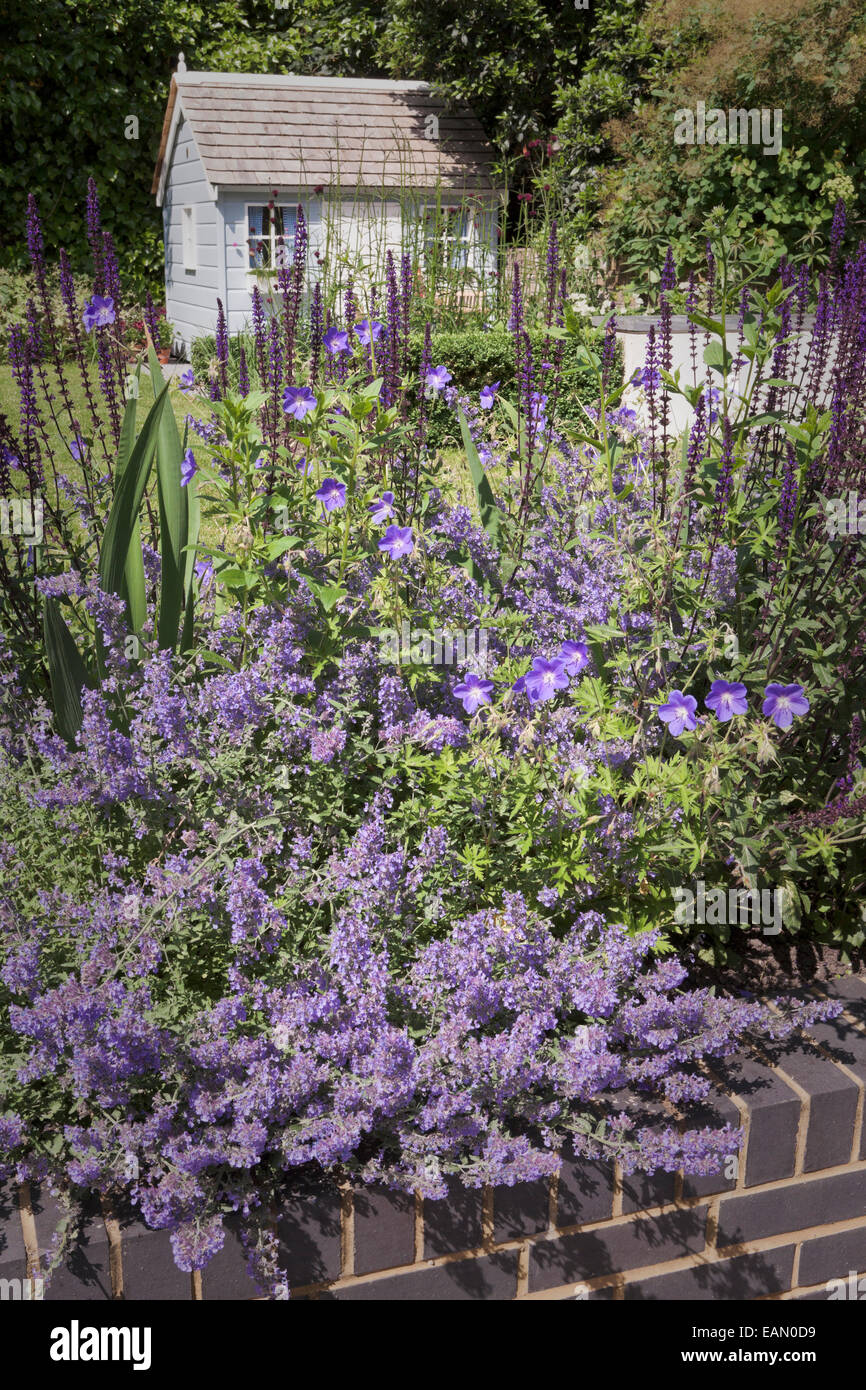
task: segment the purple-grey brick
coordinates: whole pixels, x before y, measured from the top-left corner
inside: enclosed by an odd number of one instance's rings
[[[791,1245],[775,1250],[745,1255],[653,1277],[647,1277],[625,1285],[624,1295],[626,1301],[747,1300],[790,1290],[795,1248]]]
[[[843,1064],[862,1085],[866,1086],[866,1033],[861,1031],[844,1018],[840,1017],[828,1022],[814,1024],[807,1029],[808,1034],[824,1047],[833,1059]],[[866,1158],[866,1124],[862,1129],[859,1158]]]
[[[640,1173],[624,1175],[622,1179],[623,1212],[639,1211],[673,1202],[675,1195],[676,1173],[660,1171],[651,1175]]]
[[[323,1298],[353,1301],[506,1301],[515,1299],[517,1287],[518,1251],[500,1251],[492,1254],[454,1261],[433,1268],[418,1266],[413,1270],[365,1283],[333,1288]]]
[[[851,1270],[860,1273],[866,1273],[866,1226],[858,1229],[835,1233],[804,1242],[801,1248],[799,1282],[801,1286],[808,1286],[836,1278],[846,1278]]]
[[[545,1231],[549,1224],[550,1194],[550,1181],[539,1180],[532,1182],[521,1182],[510,1187],[500,1186],[494,1190],[494,1241],[502,1242]]]
[[[730,1097],[715,1089],[700,1105],[689,1108],[687,1127],[691,1129],[710,1128],[719,1129],[728,1126],[738,1129],[742,1127],[742,1116]],[[684,1175],[682,1193],[684,1200],[704,1197],[733,1189],[736,1185],[736,1177],[725,1178],[723,1163],[718,1172],[706,1175]]]
[[[563,1160],[559,1174],[556,1211],[556,1225],[561,1228],[606,1220],[611,1217],[613,1202],[613,1168],[611,1164],[578,1158]]]
[[[858,1086],[833,1063],[822,1057],[814,1047],[788,1043],[773,1059],[810,1097],[809,1118],[803,1168],[809,1172],[844,1164],[850,1160],[859,1093]]]
[[[466,1189],[453,1178],[449,1183],[448,1197],[436,1201],[425,1198],[423,1206],[424,1236],[424,1257],[428,1258],[444,1254],[460,1252],[477,1248],[482,1242],[482,1193],[480,1189]]]
[[[110,1301],[112,1297],[108,1239],[98,1199],[92,1198],[83,1203],[82,1220],[72,1222],[72,1239],[65,1259],[45,1282],[44,1301]],[[32,1192],[32,1205],[40,1253],[47,1251],[63,1210],[47,1192],[35,1188]]]
[[[280,1265],[286,1269],[291,1286],[300,1286],[337,1279],[341,1271],[341,1201],[339,1191],[331,1184],[323,1183],[286,1190],[280,1197],[277,1226]]]
[[[182,1301],[191,1299],[191,1276],[178,1268],[174,1260],[169,1232],[165,1230],[151,1230],[142,1221],[129,1218],[120,1218],[120,1224],[124,1299],[130,1301]]]
[[[707,1207],[701,1206],[667,1212],[588,1232],[580,1232],[536,1243],[530,1248],[529,1287],[531,1292],[643,1266],[649,1266],[705,1249]]]
[[[866,1217],[866,1169],[825,1178],[802,1181],[768,1192],[723,1198],[720,1207],[718,1243],[719,1247],[836,1222]]]
[[[366,1187],[354,1193],[354,1241],[355,1253],[354,1270],[357,1275],[412,1263],[414,1258],[415,1204],[413,1195],[374,1187]]]
[[[744,1182],[747,1187],[792,1176],[794,1172],[796,1145],[801,1103],[796,1093],[769,1067],[745,1053],[739,1053],[733,1058],[714,1066],[726,1086],[748,1107],[750,1121]]]
[[[225,1240],[222,1247],[201,1271],[202,1297],[203,1301],[243,1301],[262,1297],[262,1292],[251,1278],[247,1268],[247,1256],[241,1244],[236,1216],[224,1217]]]
[[[849,975],[822,983],[820,988],[832,997],[839,998],[855,1005],[862,1005],[866,1010],[866,981],[861,976]]]
[[[24,1279],[26,1275],[27,1258],[22,1232],[17,1189],[13,1183],[0,1184],[0,1273],[2,1277]]]

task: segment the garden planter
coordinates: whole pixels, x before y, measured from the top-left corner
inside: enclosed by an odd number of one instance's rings
[[[706,1105],[705,1124],[745,1124],[745,1146],[724,1172],[700,1178],[668,1173],[628,1176],[606,1164],[564,1158],[554,1179],[481,1190],[452,1185],[446,1199],[430,1201],[373,1187],[343,1192],[332,1185],[288,1190],[275,1215],[280,1257],[292,1286],[277,1286],[270,1297],[320,1301],[699,1300],[753,1300],[784,1294],[800,1300],[849,1298],[849,1273],[866,1268],[866,980],[852,976],[822,987],[846,1003],[842,1017],[810,1027],[810,1040],[782,1045],[765,1057],[744,1053],[715,1068],[719,1084]],[[264,1296],[250,1281],[243,1249],[230,1220],[224,1245],[197,1278],[181,1273],[172,1262],[168,1233],[145,1228],[131,1207],[115,1209],[109,1227],[120,1232],[121,1258],[109,1260],[109,1237],[99,1202],[92,1201],[75,1249],[40,1293],[46,1300],[170,1299],[245,1300]],[[47,1248],[59,1213],[48,1193],[8,1187],[0,1199],[4,1277],[25,1279],[25,1257]],[[653,1110],[636,1098],[635,1118],[652,1125]]]
[[[657,316],[616,316],[616,337],[622,349],[624,380],[628,381],[645,366],[650,328],[654,329],[658,344],[662,320]],[[688,317],[674,314],[671,318],[672,360],[671,371],[674,376],[679,369],[682,384],[692,384],[692,338]],[[670,399],[670,432],[675,433],[687,425],[692,414],[684,397],[673,395]],[[733,356],[737,353],[738,333],[738,319],[729,315],[725,323],[727,351]],[[695,336],[698,377],[706,375],[703,357],[707,337],[700,328]],[[750,363],[746,363],[739,375],[732,374],[730,380],[742,386],[746,380]],[[801,332],[810,334],[816,317],[812,314],[804,316]],[[831,349],[828,366],[822,377],[822,387],[830,380],[833,353]],[[592,317],[593,325],[603,327],[610,317],[597,315]],[[801,375],[805,354],[801,349],[800,369]],[[718,384],[718,377],[714,376],[714,384]]]

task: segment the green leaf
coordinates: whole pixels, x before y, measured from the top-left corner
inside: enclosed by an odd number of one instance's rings
[[[43,631],[56,721],[59,731],[69,744],[74,743],[75,735],[82,724],[83,716],[80,696],[82,688],[93,684],[75,642],[63,617],[57,599],[46,596],[43,608]]]
[[[188,512],[185,490],[181,485],[182,445],[173,410],[164,409],[159,420],[156,445],[161,557],[160,597],[157,634],[159,647],[174,649],[177,643],[179,623],[184,604],[184,579],[186,563],[184,549],[187,544]],[[163,380],[161,368],[153,345],[149,342],[148,358],[154,394],[156,398],[157,384]]]
[[[103,535],[98,572],[100,585],[104,592],[120,594],[129,549],[154,457],[159,424],[167,403],[169,387],[166,383],[152,406],[118,485]]]
[[[188,542],[185,556],[184,577],[185,608],[183,627],[178,650],[185,653],[192,647],[194,616],[194,566],[200,530],[201,512],[198,490],[198,479],[195,475],[187,486],[186,493]],[[187,447],[188,425],[184,432],[183,449]]]
[[[457,413],[463,442],[477,499],[479,513],[483,527],[498,549],[502,516],[496,504],[492,489],[483,468],[462,410],[458,407]]]
[[[728,373],[732,359],[731,354],[721,342],[713,342],[708,345],[703,353],[704,362],[712,369],[718,371],[723,377]]]
[[[688,319],[695,324],[716,335],[723,338],[725,330],[721,321],[710,318],[695,310],[691,310],[688,314]]]
[[[130,630],[139,634],[146,619],[146,584],[141,545],[139,520],[136,518],[131,537],[120,594],[126,602]],[[137,414],[137,398],[134,394],[129,400],[125,409],[118,447],[115,472],[115,492],[127,467],[135,442],[135,429]],[[136,369],[136,381],[140,380],[140,369]]]

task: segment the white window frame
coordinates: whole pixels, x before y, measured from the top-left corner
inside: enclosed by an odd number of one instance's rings
[[[425,255],[434,242],[438,243],[450,254],[449,248],[453,246],[466,247],[466,257],[462,266],[453,268],[476,270],[477,266],[479,240],[475,233],[472,209],[464,206],[457,207],[457,216],[465,218],[466,226],[465,234],[460,236],[449,234],[446,229],[448,216],[446,211],[447,205],[439,204],[422,204],[421,215]],[[439,236],[428,235],[428,215],[432,215],[439,224]]]
[[[276,263],[277,240],[281,240],[285,248],[286,241],[290,243],[290,249],[284,264],[288,268],[293,261],[297,219],[298,199],[290,202],[276,201],[273,210],[283,211],[285,224],[285,213],[291,213],[294,219],[294,227],[290,238],[284,233],[280,239],[275,230],[272,219],[268,236],[271,262],[269,266],[256,267],[249,264],[251,242],[257,238],[249,235],[251,209],[270,209],[270,200],[246,202],[244,208],[244,241],[246,268],[247,273],[251,275],[270,275],[276,277],[282,267]]]
[[[181,218],[182,258],[184,271],[188,273],[195,273],[197,269],[197,221],[195,204],[182,207]]]

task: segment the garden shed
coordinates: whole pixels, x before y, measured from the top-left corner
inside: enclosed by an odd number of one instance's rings
[[[418,266],[434,251],[477,278],[495,272],[497,239],[504,194],[493,175],[494,152],[471,109],[448,111],[425,83],[376,80],[187,71],[182,54],[172,80],[152,190],[163,212],[167,316],[176,328],[176,348],[186,351],[195,338],[215,332],[217,297],[225,304],[229,333],[241,332],[250,320],[252,287],[272,288],[281,265],[293,259],[298,204],[302,205],[308,227],[307,288],[328,270],[339,282],[351,273],[355,284],[384,270],[385,252],[411,250]]]

